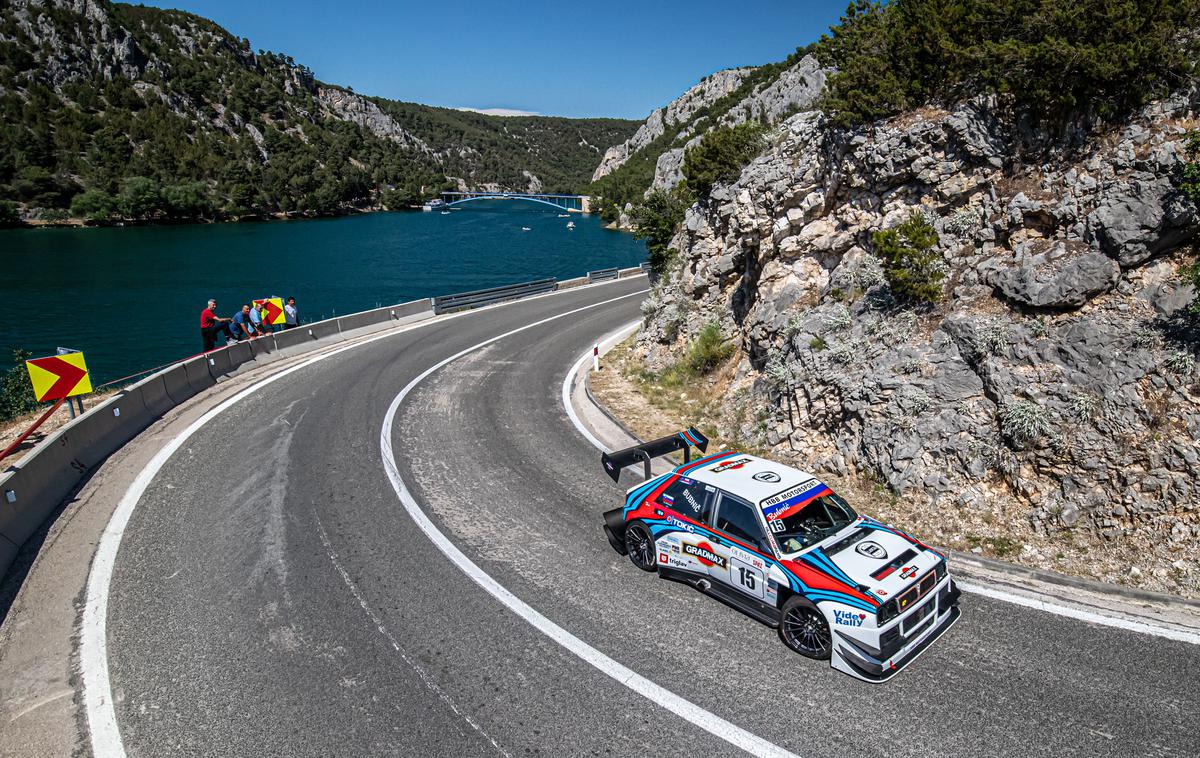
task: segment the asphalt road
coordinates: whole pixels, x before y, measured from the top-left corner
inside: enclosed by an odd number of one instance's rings
[[[644,288],[641,278],[554,295],[421,326],[308,366],[232,407],[196,433],[155,479],[134,514],[117,558],[108,617],[109,664],[121,733],[130,756],[527,755],[734,754],[731,745],[640,696],[553,642],[474,583],[420,532],[397,498],[381,465],[379,435],[387,407],[404,386],[430,366],[483,340],[542,319]],[[1091,756],[1196,756],[1200,742],[1200,647],[1074,621],[966,594],[960,623],[898,677],[881,687],[864,684],[786,651],[772,631],[683,586],[642,574],[610,549],[600,530],[600,512],[619,504],[621,493],[601,471],[597,453],[572,427],[559,403],[566,370],[596,337],[638,317],[636,295],[530,328],[463,357],[432,374],[406,398],[391,434],[401,474],[421,507],[463,552],[518,597],[590,645],[674,693],[798,755]]]

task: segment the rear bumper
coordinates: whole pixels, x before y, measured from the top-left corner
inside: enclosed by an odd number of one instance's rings
[[[835,633],[835,641],[831,664],[834,668],[862,680],[874,683],[884,682],[894,676],[919,656],[956,623],[961,614],[958,604],[960,593],[952,578],[947,578],[947,584],[939,589],[928,602],[935,604],[932,609],[932,621],[919,626],[913,635],[896,644],[884,645],[879,649],[840,631]]]

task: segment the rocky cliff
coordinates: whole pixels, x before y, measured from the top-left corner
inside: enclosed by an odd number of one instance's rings
[[[929,108],[856,130],[833,129],[819,112],[795,114],[775,131],[772,146],[731,185],[714,189],[710,202],[692,207],[676,240],[678,266],[652,290],[637,348],[649,369],[660,370],[709,322],[716,321],[741,350],[726,433],[817,471],[878,481],[898,497],[952,511],[1004,507],[1017,510],[1034,533],[1082,530],[1156,554],[1157,587],[1200,586],[1191,556],[1200,546],[1200,383],[1196,321],[1184,313],[1194,294],[1177,276],[1198,228],[1197,210],[1174,187],[1184,158],[1183,135],[1196,124],[1198,93],[1191,91],[1153,104],[1125,125],[1091,134],[1084,147],[1054,147],[1048,137],[1016,129],[987,98],[943,110]],[[872,232],[895,226],[916,211],[935,227],[944,297],[933,307],[911,307],[892,297],[880,260],[872,254]]]
[[[790,114],[811,108],[822,90],[827,74],[814,57],[798,53],[786,61],[765,66],[725,70],[708,77],[660,110],[654,112],[629,140],[608,149],[592,177],[595,182],[623,170],[631,173],[630,181],[637,186],[636,198],[611,197],[612,192],[600,186],[600,194],[623,205],[640,199],[642,192],[652,189],[670,189],[682,180],[682,164],[686,150],[697,143],[707,131],[719,126],[735,126],[752,119],[767,123],[776,123]],[[644,162],[646,166],[644,176],[632,177]],[[623,216],[618,226],[629,228],[628,219]]]

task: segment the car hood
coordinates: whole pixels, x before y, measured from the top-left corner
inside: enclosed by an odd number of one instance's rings
[[[859,586],[865,586],[884,600],[909,586],[936,566],[942,560],[940,555],[887,528],[860,523],[844,535],[809,552],[804,557],[819,564],[827,561]]]

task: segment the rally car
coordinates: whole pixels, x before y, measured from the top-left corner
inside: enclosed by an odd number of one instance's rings
[[[860,514],[822,482],[808,473],[748,454],[727,451],[691,460],[690,447],[707,452],[708,439],[692,427],[678,434],[602,455],[603,468],[618,483],[621,469],[641,462],[645,467],[645,481],[628,490],[624,507],[604,513],[604,531],[613,549],[629,557],[637,568],[688,584],[776,629],[786,646],[806,657],[830,661],[833,668],[865,681],[882,682],[899,672],[957,621],[959,591],[948,571],[946,556],[901,531]],[[685,463],[662,475],[652,477],[650,459],[683,450]]]

